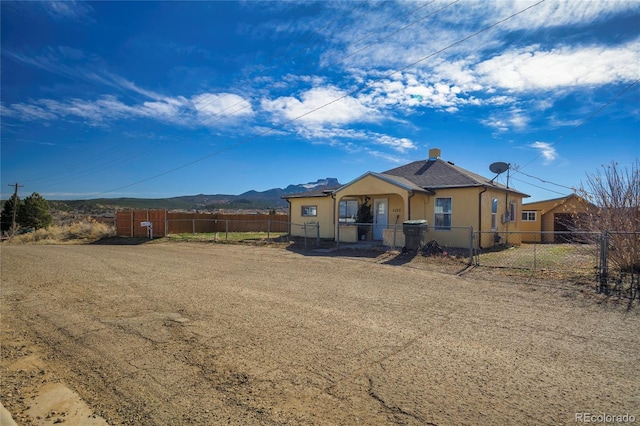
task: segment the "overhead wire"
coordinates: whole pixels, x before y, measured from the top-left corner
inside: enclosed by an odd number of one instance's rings
[[[398,29],[377,40],[373,43],[366,45],[352,53],[341,59],[343,60],[347,59],[365,50],[373,45],[382,41],[426,19],[457,3],[461,0],[454,0],[437,10],[429,14],[422,17],[411,22],[405,26]],[[430,2],[426,5],[433,3],[434,2]]]
[[[637,79],[615,95],[615,96],[605,103],[579,123],[573,127],[566,133],[561,136],[554,142],[549,145],[553,147],[559,143],[567,136],[574,132],[578,129],[583,126],[595,117],[610,105],[616,100],[633,87],[640,82],[640,79]],[[540,153],[531,160],[519,168],[518,172],[522,173],[520,170],[530,164],[534,161],[539,158],[544,154]]]
[[[536,179],[543,183],[549,184],[563,188],[571,190],[573,192],[575,192],[576,188],[563,185],[550,181],[531,175],[521,171],[517,168],[514,168],[513,171],[516,172],[520,173],[526,176],[531,178]]]
[[[606,108],[612,104],[617,99],[633,87],[640,82],[640,79],[639,79],[626,86],[622,90],[579,123],[573,127],[566,133],[558,138],[556,142],[550,144],[552,147],[559,143],[567,136],[586,124]],[[578,189],[574,187],[570,187],[537,177],[522,171],[523,168],[530,164],[542,155],[542,153],[536,156],[524,165],[513,169],[513,173],[518,173],[546,184],[550,184],[559,187],[567,189],[574,193]],[[563,195],[567,195],[562,193],[537,185],[516,178],[512,175],[511,177],[515,180],[537,188]]]
[[[38,182],[47,181],[43,186],[47,187],[52,185],[75,180],[109,168],[113,166],[139,157],[144,154],[144,150],[136,153],[130,153],[104,165],[107,158],[122,147],[131,143],[127,141],[116,145],[94,155],[87,161],[70,166],[62,173],[66,176],[48,174],[31,179],[25,183],[33,184]],[[298,51],[305,46],[310,50],[319,43],[319,33],[370,2],[366,0],[349,9],[303,40],[299,46]],[[210,93],[193,103],[192,108],[185,108],[175,116],[175,120],[183,117],[193,110],[197,113],[206,107],[231,95],[230,93],[226,93],[221,96],[215,93]],[[258,66],[273,66],[291,59],[291,55],[275,55]],[[210,125],[239,112],[251,106],[247,101],[246,105],[220,117],[212,122],[198,123],[202,125]],[[242,100],[219,111],[210,118],[214,118],[246,100]],[[102,163],[102,167],[85,170],[95,163]],[[378,4],[376,8],[372,8],[365,13],[369,13],[388,2],[384,1]],[[213,96],[217,96],[212,100],[204,105],[199,105]],[[346,25],[346,23],[331,33],[331,35]]]
[[[297,56],[293,56],[288,54],[274,55],[270,58],[274,61],[272,64],[264,63],[259,66],[278,66],[286,61],[290,61],[305,55],[320,42],[319,34],[341,20],[345,17],[351,14],[362,5],[369,3],[366,0],[361,3],[348,10],[341,15],[318,30],[314,32],[301,43],[303,47],[299,47],[296,53]],[[238,112],[243,110],[250,106],[250,104],[233,111],[229,114],[224,115],[213,121],[205,120],[199,124],[203,126],[213,124],[233,115]],[[246,101],[244,98],[211,116],[215,118],[224,112]],[[224,95],[201,107],[201,109],[210,105],[217,100],[221,100],[229,96],[229,93],[225,93]],[[298,56],[297,53],[306,45],[306,52]],[[346,23],[332,31],[331,35],[338,31],[346,25]],[[387,1],[381,3],[378,7],[382,7]],[[376,9],[372,9],[365,13],[369,13]],[[279,58],[279,62],[274,60]]]
[[[166,175],[191,166],[219,154],[250,142],[267,134],[282,128],[292,123],[331,105],[381,81],[416,65],[483,33],[545,2],[547,0],[541,0],[526,7],[475,32],[432,53],[406,65],[399,69],[372,80],[360,87],[295,117],[285,121],[279,125],[267,129],[257,134],[225,147],[211,153],[144,179],[114,188],[107,191],[100,192],[92,195],[100,195],[128,188]]]
[[[404,13],[397,18],[381,27],[376,28],[376,30],[370,32],[364,36],[356,40],[350,42],[349,45],[354,45],[364,40],[365,40],[373,35],[378,34],[381,30],[386,28],[399,21],[406,16],[410,16],[414,14],[420,10],[426,7],[435,2],[435,0],[433,0],[423,4],[416,8],[406,13]],[[355,52],[347,56],[342,58],[342,60],[346,59],[358,53],[365,48],[370,46],[371,44],[366,46],[362,49]],[[406,28],[411,25],[409,25],[396,32],[398,32]],[[376,41],[379,42],[380,40]]]
[[[208,119],[198,124],[201,125],[210,125],[232,116],[252,105],[244,99],[242,99],[215,113]],[[309,51],[318,44],[320,39],[318,35],[324,30],[330,28],[333,24],[338,22],[345,17],[351,14],[362,5],[369,3],[365,1],[348,10],[338,17],[330,22],[303,41],[302,45]],[[427,15],[420,18],[374,42],[369,44],[345,57],[343,60],[356,54],[375,44],[392,36],[458,2],[460,0],[456,0]],[[60,180],[43,177],[38,178],[35,180],[48,180],[47,185],[67,182],[78,178],[87,176],[92,174],[92,171],[83,171],[79,175],[67,177],[61,177]],[[81,169],[92,163],[99,161],[118,148],[112,148],[99,154],[90,161],[71,168],[68,172]],[[380,29],[389,27],[392,24],[399,21],[402,17],[411,15],[436,1],[434,0],[421,5],[409,12],[403,14],[379,28]],[[194,105],[196,112],[200,111],[204,108],[231,95],[230,93],[226,93],[221,96],[218,96],[209,102],[200,106]],[[112,166],[140,156],[139,152],[138,154],[93,170],[95,172],[104,170]],[[378,3],[376,8],[371,8],[362,14],[363,16],[384,6],[388,1]],[[380,32],[375,31],[349,44],[354,44],[367,38],[371,35]],[[345,22],[331,32],[330,36],[346,26],[349,23]],[[211,93],[195,102],[197,104],[203,102],[215,94]],[[245,102],[245,105],[223,115],[224,112]],[[281,55],[276,58],[282,58],[281,63],[292,58]],[[180,117],[188,114],[188,110],[185,110],[176,117]],[[275,55],[272,59],[276,59]]]
[[[547,188],[524,181],[515,177],[511,176],[511,179],[515,180],[534,187],[558,194],[563,195],[563,196],[568,194],[564,193]]]
[[[353,13],[358,9],[370,3],[365,0],[346,11],[303,40],[298,46],[297,51],[289,50],[298,56],[284,55],[273,55],[270,62],[266,61],[258,65],[259,67],[268,66],[277,66],[281,63],[299,58],[319,44],[321,40],[319,34]],[[125,142],[96,155],[89,161],[72,167],[65,171],[68,173],[83,170],[75,176],[64,176],[53,178],[45,176],[31,180],[36,181],[48,180],[46,186],[71,181],[107,169],[111,166],[125,162],[140,156],[142,154],[130,155],[119,161],[112,162],[102,167],[84,170],[89,164],[100,162],[110,154],[130,142]],[[244,98],[239,101],[217,112],[198,125],[205,126],[214,124],[239,112],[251,106]],[[203,98],[198,100],[193,107],[198,112],[206,107],[231,95],[230,93],[226,93],[221,96],[217,96],[206,104],[198,105],[216,94],[210,93]],[[376,2],[374,7],[362,12],[359,19],[372,12],[383,7],[388,1]],[[344,22],[328,34],[328,38],[346,26],[349,22]],[[227,114],[223,113],[245,102],[245,104]],[[178,114],[177,118],[187,115],[189,110],[185,110]],[[433,2],[433,0],[412,11],[413,12],[425,7]],[[302,49],[307,50],[299,55]],[[390,26],[388,22],[384,27]]]

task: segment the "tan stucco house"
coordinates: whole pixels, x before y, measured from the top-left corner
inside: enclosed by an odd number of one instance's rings
[[[372,232],[367,238],[390,245],[387,240],[393,237],[395,246],[402,246],[404,242],[402,227],[404,221],[422,219],[428,221],[428,238],[450,247],[469,247],[469,226],[475,231],[482,231],[482,238],[474,243],[480,247],[489,247],[500,242],[515,244],[521,243],[519,234],[509,235],[510,241],[495,237],[502,232],[520,230],[522,199],[528,195],[507,187],[490,179],[464,169],[449,161],[442,160],[440,149],[431,149],[428,159],[413,162],[381,173],[369,172],[340,187],[330,190],[290,195],[284,197],[289,203],[290,221],[295,224],[319,224],[319,238],[355,242],[358,238],[356,227],[348,225],[355,220],[355,213],[361,204],[367,202],[372,206],[373,214]],[[306,232],[303,226],[292,226],[291,235],[302,236]]]
[[[525,232],[522,237],[523,242],[531,243],[538,242],[552,243],[555,242],[564,242],[572,239],[572,235],[563,233],[574,231],[577,227],[577,221],[583,215],[596,210],[595,206],[574,193],[567,196],[524,204],[522,208],[521,218],[522,222],[521,227],[521,231]]]

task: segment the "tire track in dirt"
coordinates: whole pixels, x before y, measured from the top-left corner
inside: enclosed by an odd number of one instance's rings
[[[639,405],[640,385],[625,373],[640,362],[640,342],[635,339],[639,316],[528,288],[430,272],[411,262],[403,266],[377,263],[375,259],[307,256],[278,249],[233,246],[155,243],[141,246],[3,247],[3,324],[9,320],[16,334],[23,333],[26,346],[2,342],[17,359],[29,351],[40,352],[51,370],[112,424],[566,424],[573,421],[573,413],[582,410],[632,410]]]

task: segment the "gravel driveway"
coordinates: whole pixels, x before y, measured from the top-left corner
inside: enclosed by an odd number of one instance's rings
[[[2,246],[2,389],[0,400],[23,424],[46,424],[56,417],[33,419],[28,408],[44,382],[63,382],[110,424],[216,424],[421,425],[574,424],[577,413],[632,415],[640,422],[640,337],[640,314],[609,304],[600,304],[582,297],[561,297],[552,291],[519,283],[506,283],[428,271],[415,262],[398,265],[385,264],[386,257],[307,255],[281,248],[189,243],[153,243],[134,246],[79,245]],[[41,361],[22,364],[26,357]]]

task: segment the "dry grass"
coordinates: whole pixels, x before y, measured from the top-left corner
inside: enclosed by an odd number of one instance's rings
[[[215,233],[201,233],[193,234],[189,233],[177,234],[172,234],[166,237],[166,241],[195,242],[218,242],[222,243],[227,242],[237,242],[258,241],[279,240],[289,234],[282,232],[273,232],[269,233],[265,232],[231,232],[227,233],[223,232],[217,232]]]
[[[4,242],[6,244],[46,244],[75,243],[83,243],[95,241],[105,238],[115,236],[115,228],[111,225],[100,223],[90,218],[78,222],[60,226],[54,225],[16,236]]]

